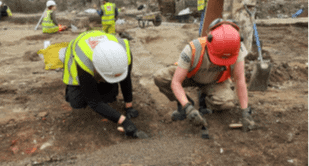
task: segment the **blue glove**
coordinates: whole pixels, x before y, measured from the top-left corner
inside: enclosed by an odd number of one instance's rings
[[[305,10],[302,9],[298,10],[294,15],[293,13],[292,18],[295,18],[301,14],[301,13]]]

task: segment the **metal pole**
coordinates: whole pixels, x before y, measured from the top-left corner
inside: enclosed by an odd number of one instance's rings
[[[45,13],[47,9],[48,8],[46,8],[43,13],[41,17],[34,30],[38,30],[37,29],[41,21],[42,20]]]

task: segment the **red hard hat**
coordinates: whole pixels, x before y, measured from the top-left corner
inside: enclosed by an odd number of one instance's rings
[[[207,37],[207,42],[208,54],[211,61],[213,63],[220,66],[226,66],[234,64],[237,60],[240,47],[241,37],[238,31],[232,25],[226,24],[221,24],[221,25],[217,27],[210,32]]]

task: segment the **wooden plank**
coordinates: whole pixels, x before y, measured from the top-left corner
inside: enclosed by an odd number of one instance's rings
[[[208,32],[206,32],[211,22],[217,18],[222,18],[222,16],[224,0],[208,0],[208,3],[206,7],[205,14],[204,18],[202,31],[201,36],[206,36]]]
[[[293,25],[297,24],[306,26],[307,24],[308,26],[308,17],[303,17],[301,18],[284,18],[278,19],[280,18],[264,19],[260,19],[256,20],[256,24],[262,26],[268,26],[285,25]]]

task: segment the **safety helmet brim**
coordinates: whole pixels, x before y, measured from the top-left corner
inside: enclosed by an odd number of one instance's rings
[[[128,74],[128,67],[124,72],[116,76],[117,75],[111,75],[103,73],[100,73],[99,71],[99,73],[103,78],[106,82],[111,83],[116,83],[120,82],[126,78]]]

